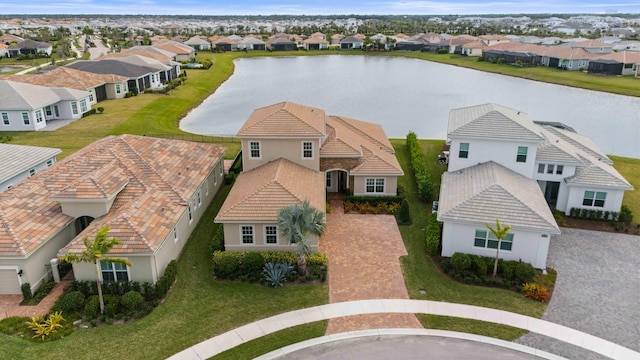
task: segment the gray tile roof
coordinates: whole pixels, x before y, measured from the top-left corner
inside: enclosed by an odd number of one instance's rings
[[[515,140],[539,141],[543,140],[538,127],[534,124],[526,113],[522,112],[496,104],[485,104],[451,110],[449,114],[448,137],[479,137],[496,139]]]
[[[442,179],[438,217],[438,221],[448,221],[489,224],[494,224],[497,217],[503,224],[512,226],[516,230],[534,231],[555,234],[560,234],[559,229],[552,214],[536,181],[525,177],[494,162],[487,162],[453,172],[444,172]]]
[[[83,61],[78,61],[64,66],[66,66],[75,69],[98,74],[109,74],[120,75],[129,78],[138,78],[148,74],[157,72],[157,70],[148,66],[142,66],[112,59],[103,59],[105,60],[93,61],[89,60]]]
[[[0,80],[0,110],[32,110],[57,103],[61,100],[56,93],[47,87],[5,80]]]
[[[40,147],[9,144],[4,144],[0,143],[0,167],[0,183],[6,181],[11,178],[34,167],[35,166],[59,154],[62,150],[55,148]]]
[[[633,186],[611,165],[598,161],[594,161],[586,157],[581,157],[585,165],[576,168],[576,173],[571,177],[565,179],[566,183],[570,185],[599,186],[617,188],[625,190],[634,190]]]
[[[79,100],[88,96],[90,94],[86,91],[80,90],[67,88],[63,88],[57,87],[59,88],[50,88],[61,100],[65,100],[70,101]]]
[[[564,130],[551,126],[546,125],[541,127],[562,141],[564,141],[578,150],[601,161],[610,164],[614,164],[599,147],[588,138],[571,131]]]

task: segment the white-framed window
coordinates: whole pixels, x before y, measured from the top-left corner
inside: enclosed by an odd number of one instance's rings
[[[116,84],[115,87],[116,94],[120,94],[121,92],[121,86],[120,84]]]
[[[261,157],[261,145],[259,141],[253,141],[249,142],[249,150],[250,152],[249,157],[252,159],[260,159]]]
[[[41,110],[37,110],[35,113],[36,119],[36,123],[41,123],[43,120],[43,115]]]
[[[557,165],[556,170],[556,174],[558,175],[562,175],[563,173],[563,165]]]
[[[155,82],[155,74],[151,74],[151,82]]]
[[[201,193],[199,189],[197,192],[197,201],[198,205],[201,205]]]
[[[548,166],[547,164],[547,174],[553,174],[555,169],[555,166],[553,164],[549,164]]]
[[[365,192],[368,193],[383,193],[384,191],[384,178],[367,178],[365,181]]]
[[[205,189],[205,196],[208,196],[209,192],[209,190],[208,179],[205,179],[204,187]]]
[[[46,116],[52,116],[52,111],[51,106],[46,106],[45,108],[45,112]]]
[[[2,116],[3,125],[10,125],[10,121],[8,115],[8,113],[4,112],[3,111]]]
[[[498,240],[492,232],[488,230],[482,229],[476,229],[475,231],[474,246],[483,248],[496,249],[498,245]],[[514,234],[509,232],[502,240],[500,243],[500,250],[512,251]]]
[[[313,159],[313,142],[309,141],[305,141],[303,142],[302,143],[302,155],[303,159]]]
[[[527,158],[528,147],[524,146],[518,146],[516,161],[519,162],[526,162]]]
[[[254,242],[254,227],[252,226],[241,226],[241,240],[242,244],[253,244]]]
[[[174,242],[175,243],[177,243],[179,239],[178,235],[178,231],[176,226],[174,226],[172,232],[173,232]]]
[[[27,112],[22,112],[22,116],[24,125],[30,125],[30,120],[29,113]]]
[[[94,97],[92,92],[90,92],[89,95],[89,101],[92,102],[94,101]]]
[[[460,143],[459,156],[459,158],[468,158],[469,150],[469,143]]]
[[[126,282],[130,279],[128,266],[120,263],[106,262],[100,261],[100,274],[103,281],[121,281]]]
[[[538,169],[537,172],[541,174],[544,174],[545,170],[546,164],[542,164],[542,163],[538,165]]]
[[[53,160],[51,159],[47,160],[46,163],[47,167],[49,167],[53,165]]]
[[[265,243],[268,244],[277,244],[278,242],[278,237],[277,226],[265,226]]]
[[[583,206],[605,207],[604,206],[605,202],[607,193],[605,192],[599,192],[586,190],[584,194],[583,202]]]
[[[78,115],[78,109],[77,102],[71,102],[72,112],[73,115]]]
[[[326,175],[326,187],[329,188],[332,186],[332,177],[330,172],[327,172]]]
[[[29,171],[29,175],[30,177],[35,175],[36,174],[36,170],[35,168],[31,168]]]
[[[193,219],[192,208],[190,203],[188,206],[188,215],[189,221],[190,223]]]
[[[87,112],[88,108],[87,109],[87,104],[85,99],[81,99],[83,100],[80,100],[80,108],[82,113],[83,113]]]

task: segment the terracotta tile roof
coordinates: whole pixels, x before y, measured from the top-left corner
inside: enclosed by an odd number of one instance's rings
[[[467,43],[461,46],[464,48],[475,49],[484,49],[489,47],[482,41],[478,41],[480,40],[476,41],[475,41]]]
[[[281,158],[240,174],[227,198],[215,219],[216,222],[242,221],[275,221],[281,208],[294,204],[300,204],[307,198],[312,206],[323,213],[325,209],[325,180],[323,172],[315,171],[292,162],[283,158]]]
[[[620,62],[624,64],[631,63],[640,64],[640,53],[632,51],[620,51],[618,52],[614,52],[609,54],[597,56],[596,59],[603,59],[614,60]]]
[[[165,41],[167,42],[155,43],[151,46],[180,55],[189,55],[194,54],[195,50],[187,45],[181,43],[170,41]]]
[[[237,134],[238,137],[244,137],[249,136],[256,137],[320,137],[325,135],[325,114],[324,110],[289,102],[282,102],[276,104],[254,110]]]
[[[18,75],[14,75],[11,80],[43,86],[52,87],[63,87],[82,90],[88,90],[102,85],[106,83],[119,83],[126,82],[127,78],[119,75],[103,74],[97,74],[62,66],[57,66],[45,72],[33,74]]]
[[[76,251],[82,247],[82,237],[86,235],[93,236],[102,225],[107,224],[113,229],[108,236],[115,236],[126,242],[112,249],[114,254],[141,251],[153,251],[170,232],[177,219],[184,211],[188,201],[227,149],[220,146],[129,135],[123,135],[99,140],[10,189],[0,195],[0,256],[27,256],[75,219],[62,213],[61,205],[51,197],[64,195],[79,198],[102,196],[113,192],[127,180],[126,186],[118,194],[108,214],[95,220],[61,252]]]

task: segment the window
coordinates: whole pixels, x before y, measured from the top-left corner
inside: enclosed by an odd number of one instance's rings
[[[155,82],[155,74],[151,74],[151,82]]]
[[[45,108],[45,112],[46,116],[52,116],[52,111],[51,106],[46,106]]]
[[[178,232],[176,227],[174,225],[173,230],[174,243],[177,243],[179,238],[178,236]]]
[[[188,207],[188,214],[189,222],[191,222],[193,218],[192,215],[192,211],[191,204],[189,204]]]
[[[479,247],[492,249],[496,249],[498,245],[498,240],[491,231],[478,229],[475,231],[474,246]],[[500,250],[511,251],[513,243],[513,233],[508,233],[505,237],[500,243]]]
[[[33,168],[29,170],[29,176],[33,176],[37,173],[36,172],[35,168]]]
[[[519,146],[517,152],[517,156],[516,161],[519,162],[526,162],[527,157],[528,147],[523,146]]]
[[[29,115],[27,112],[23,112],[22,115],[24,125],[28,125],[30,124],[30,120]]]
[[[381,178],[372,179],[374,178],[370,178],[366,179],[366,187],[365,192],[368,193],[383,193],[384,191],[384,180],[385,179]]]
[[[78,113],[78,111],[77,102],[71,102],[72,111],[73,115],[77,115]]]
[[[124,282],[129,281],[129,276],[127,267],[125,264],[108,262],[100,262],[101,275],[103,281],[122,281]]]
[[[553,174],[555,169],[554,165],[550,164],[547,167],[547,174]]]
[[[563,171],[563,165],[557,165],[556,170],[556,174],[558,175],[562,175]]]
[[[46,163],[47,167],[49,167],[53,165],[53,161],[52,159],[48,159]]]
[[[543,164],[539,164],[538,167],[538,173],[543,174],[545,171],[545,166],[547,165]]]
[[[278,240],[277,233],[277,227],[275,226],[265,226],[265,242],[268,244],[277,244],[277,238]]]
[[[253,244],[254,242],[254,237],[253,226],[242,226],[241,229],[241,235],[242,243],[245,244]]]
[[[201,203],[201,193],[199,189],[197,192],[197,202],[199,206]]]
[[[313,159],[313,143],[311,142],[304,142],[302,143],[303,153],[303,158],[306,159]]]
[[[605,202],[606,198],[606,192],[585,191],[584,197],[583,200],[583,205],[585,206],[604,207]]]
[[[91,91],[89,94],[89,101],[92,102],[94,101],[93,93]]]
[[[209,179],[205,180],[204,186],[205,190],[205,196],[208,196],[209,190],[208,184],[208,180]]]
[[[80,108],[82,113],[88,112],[86,111],[88,110],[87,107],[86,101],[85,99],[81,99],[83,100],[80,100]]]
[[[116,94],[120,94],[121,92],[121,86],[120,84],[116,84],[115,86]]]
[[[41,123],[43,121],[43,117],[42,112],[41,110],[37,110],[35,113],[36,117],[36,123]]]
[[[326,175],[326,187],[329,188],[332,186],[332,177],[330,172],[327,172]]]
[[[459,158],[468,158],[469,150],[469,143],[460,143],[459,156]]]
[[[255,159],[259,159],[261,158],[261,154],[260,143],[261,142],[253,141],[249,143],[250,153],[250,158]]]
[[[214,187],[216,184],[217,186],[218,178],[218,177],[216,169],[214,169],[213,174]]]
[[[8,113],[4,112],[2,114],[2,120],[4,125],[10,125],[10,122],[8,117]]]

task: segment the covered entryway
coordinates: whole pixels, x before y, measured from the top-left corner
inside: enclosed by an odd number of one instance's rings
[[[16,268],[8,268],[10,269],[0,267],[0,295],[17,294],[21,294],[21,286],[18,274]]]
[[[546,181],[539,181],[539,184],[544,195],[546,201],[553,209],[557,203],[560,184],[560,182]]]
[[[325,172],[326,176],[325,181],[326,191],[331,193],[332,192],[336,192],[341,193],[345,192],[345,190],[349,188],[348,183],[348,172],[344,170],[336,169],[338,170],[330,170]]]

